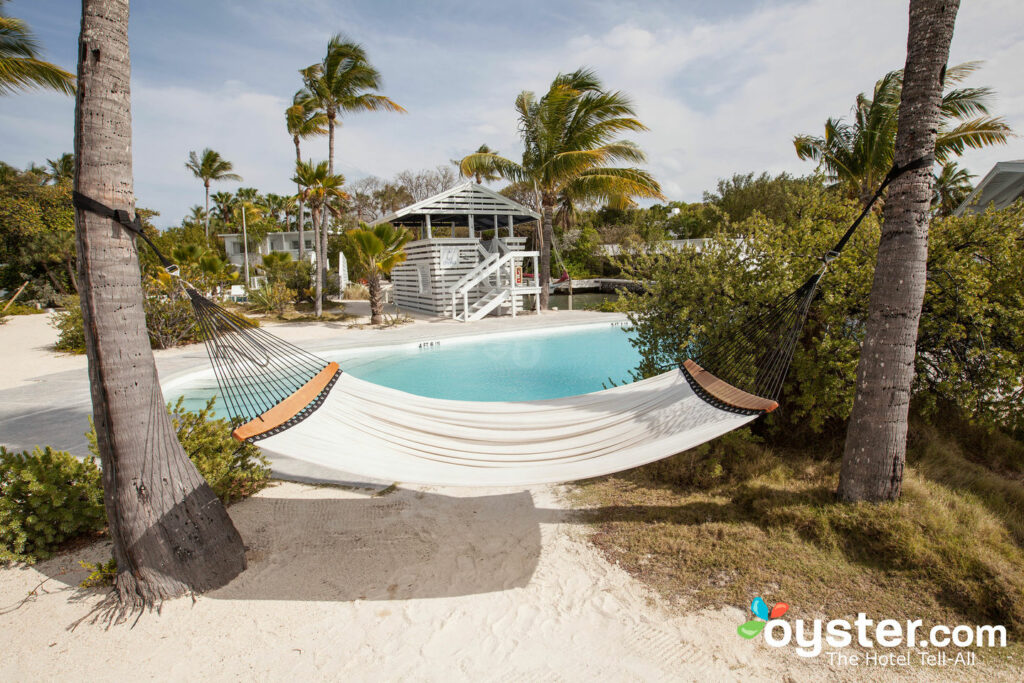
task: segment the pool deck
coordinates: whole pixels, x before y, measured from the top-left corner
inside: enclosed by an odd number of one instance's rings
[[[0,328],[0,347],[14,351],[0,370],[0,444],[12,450],[29,450],[37,445],[48,445],[81,457],[89,454],[85,435],[91,410],[91,403],[86,357],[56,353],[52,348],[57,333],[48,323],[49,316],[15,316]],[[412,323],[379,329],[357,324],[367,320],[363,316],[353,321],[319,323],[313,322],[267,324],[265,328],[284,339],[314,352],[365,347],[377,347],[500,333],[539,330],[626,320],[622,314],[584,311],[550,311],[539,314],[522,314],[516,317],[491,317],[468,323],[411,313]],[[198,344],[154,353],[160,378],[165,382],[209,367],[204,346]],[[339,483],[356,483],[344,473],[291,460],[275,459],[273,463],[274,475],[282,479]],[[362,313],[366,302],[348,302],[345,307],[356,316]],[[360,479],[359,483],[381,484]]]

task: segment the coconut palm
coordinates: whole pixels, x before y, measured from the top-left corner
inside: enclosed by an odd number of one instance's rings
[[[956,161],[950,161],[942,165],[940,171],[934,178],[933,189],[932,208],[937,216],[948,216],[967,199],[973,190],[973,185],[971,181],[974,175],[958,165]]]
[[[485,182],[491,182],[502,178],[499,174],[493,170],[487,171],[481,168],[476,171],[473,176],[477,184],[481,184]],[[500,151],[493,150],[485,143],[479,146],[475,153],[480,154],[489,154],[500,155]],[[461,170],[461,159],[453,159],[451,163]]]
[[[209,198],[213,200],[215,207],[217,216],[223,225],[227,226],[232,222],[234,204],[238,201],[236,197],[233,193],[223,191],[214,194]],[[207,210],[206,215],[206,220],[209,220],[209,213]]]
[[[904,473],[909,411],[918,328],[927,281],[928,232],[932,174],[926,167],[904,173],[893,181],[883,212],[883,219],[857,377],[857,382],[840,471],[838,497],[846,502],[895,500],[900,497]],[[948,95],[943,95],[943,78],[950,80],[946,68],[959,0],[910,0],[906,86],[897,109],[898,129],[894,143],[894,160],[901,165],[935,153],[948,119]]]
[[[27,24],[22,20],[8,16],[2,11],[7,0],[0,0],[0,95],[40,88],[51,89],[69,95],[75,93],[75,79],[74,75],[52,64],[39,59],[40,46]]]
[[[72,182],[74,173],[74,155],[71,153],[65,153],[56,160],[47,159],[47,169],[46,174],[48,179],[55,185]]]
[[[903,70],[888,72],[877,82],[871,98],[859,93],[852,114],[852,123],[830,117],[826,122],[823,136],[798,135],[793,139],[798,158],[817,161],[831,180],[845,188],[849,195],[866,203],[893,164],[898,113],[903,83]],[[994,144],[1005,144],[1013,133],[1004,118],[989,115],[989,103],[994,94],[991,88],[952,88],[980,67],[980,62],[967,62],[947,69],[944,82],[946,90],[942,99],[935,155],[938,162],[943,163],[962,154],[968,148],[980,148]]]
[[[353,246],[356,256],[356,270],[367,280],[371,313],[371,324],[380,324],[383,320],[383,302],[381,280],[382,276],[389,275],[394,267],[406,260],[405,246],[413,237],[412,233],[404,228],[397,228],[389,224],[381,224],[371,228],[364,223],[359,228],[349,231],[345,236]]]
[[[117,569],[111,593],[123,609],[141,611],[175,596],[198,593],[225,585],[246,567],[245,548],[225,509],[179,443],[160,386],[146,324],[137,247],[131,234],[106,217],[77,209],[75,218],[85,336],[98,450],[102,461],[102,479],[109,536]],[[134,212],[131,141],[130,70],[128,30],[129,0],[83,0],[78,69],[81,89],[75,108],[75,187],[86,196],[98,198],[116,209]]]
[[[301,105],[308,114],[321,113],[326,116],[329,142],[328,173],[334,175],[335,130],[339,115],[364,111],[388,111],[404,113],[405,109],[386,96],[375,93],[381,87],[381,77],[379,71],[369,63],[364,47],[338,34],[330,39],[325,57],[321,62],[300,70],[305,87],[295,95],[295,102]]]
[[[205,148],[200,155],[194,151],[190,152],[189,159],[185,164],[195,177],[202,180],[205,188],[205,207],[207,214],[205,226],[207,237],[209,237],[209,215],[210,185],[212,181],[242,181],[241,176],[232,172],[234,167],[230,162],[222,158],[220,154],[211,149]]]
[[[286,110],[286,123],[288,131],[292,138],[296,153],[296,163],[302,163],[301,148],[301,141],[307,138],[327,134],[327,117],[325,113],[312,108],[308,109],[302,103],[304,95],[300,90],[293,99],[293,105]],[[299,219],[298,223],[299,241],[299,260],[303,259],[305,252],[304,229],[304,203],[301,197],[301,187],[297,187],[297,202]]]
[[[316,258],[315,277],[315,294],[314,311],[317,318],[322,315],[326,265],[326,216],[331,202],[348,198],[343,190],[344,176],[329,173],[327,161],[317,163],[309,162],[296,162],[296,173],[291,180],[301,187],[303,200],[311,209],[313,220],[314,241]]]
[[[572,73],[558,75],[545,95],[538,100],[532,92],[523,91],[516,100],[520,131],[524,146],[522,161],[518,163],[491,152],[477,152],[464,158],[459,168],[465,177],[494,173],[514,183],[523,183],[533,187],[542,216],[541,253],[540,261],[541,307],[548,308],[553,220],[556,205],[566,202],[602,201],[624,206],[637,197],[662,198],[660,186],[648,172],[634,167],[613,167],[608,165],[617,162],[638,163],[645,160],[645,154],[632,142],[616,138],[622,132],[647,130],[637,118],[630,99],[621,92],[605,90],[594,72],[586,68]]]

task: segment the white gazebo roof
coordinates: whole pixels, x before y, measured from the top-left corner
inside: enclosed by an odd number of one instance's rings
[[[1024,160],[998,162],[992,169],[980,182],[967,199],[955,210],[954,214],[960,216],[970,212],[982,212],[991,205],[997,210],[1005,208],[1024,195]]]
[[[468,225],[468,216],[473,216],[475,226],[479,229],[490,228],[539,220],[541,215],[524,205],[479,184],[468,182],[400,209],[374,221],[373,225],[388,223],[403,226],[418,226],[430,219],[436,224]]]

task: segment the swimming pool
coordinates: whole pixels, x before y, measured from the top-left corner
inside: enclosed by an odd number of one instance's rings
[[[362,350],[352,349],[319,354],[326,359],[337,361],[342,369],[361,379],[415,394],[437,398],[480,401],[519,401],[562,397],[598,391],[614,383],[628,383],[640,359],[623,326],[617,323],[557,328],[552,330],[464,337]],[[184,395],[186,407],[194,410],[202,407],[211,396],[219,393],[213,374],[206,371],[169,384],[164,394],[169,401]],[[218,400],[218,414],[224,414]]]

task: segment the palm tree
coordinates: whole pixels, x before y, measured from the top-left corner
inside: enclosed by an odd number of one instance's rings
[[[902,174],[893,181],[884,209],[875,273],[868,306],[868,317],[858,366],[857,383],[840,472],[838,496],[846,502],[895,500],[900,497],[905,463],[908,414],[913,376],[917,333],[926,286],[929,218],[932,174],[927,167]],[[947,103],[943,95],[943,75],[949,78],[946,66],[959,0],[910,0],[906,81],[899,106],[893,159],[902,165],[937,152],[937,144],[942,135]]]
[[[638,163],[645,160],[645,154],[633,142],[616,138],[623,131],[643,131],[647,128],[637,119],[631,101],[622,92],[605,90],[594,72],[585,68],[569,74],[558,74],[548,92],[538,100],[532,92],[524,91],[516,99],[520,131],[524,146],[522,162],[518,163],[489,152],[471,154],[462,160],[460,170],[465,177],[494,173],[514,183],[524,183],[533,187],[542,216],[540,274],[542,308],[548,308],[551,251],[553,239],[553,217],[556,205],[566,202],[599,201],[626,204],[636,197],[663,198],[659,185],[648,172],[634,167],[612,167],[607,165],[619,161]]]
[[[146,326],[139,260],[133,236],[110,219],[87,211],[74,211],[85,334],[97,444],[101,456],[105,507],[117,570],[113,591],[122,608],[140,611],[173,596],[198,593],[225,585],[246,567],[244,543],[223,506],[181,447],[164,402]],[[75,113],[75,189],[116,209],[133,211],[135,201],[133,187],[128,24],[129,0],[83,0],[78,69],[79,94]]]
[[[799,158],[817,160],[832,181],[845,188],[849,195],[866,203],[893,164],[897,129],[897,121],[903,83],[903,69],[887,73],[877,82],[871,98],[859,93],[852,114],[852,122],[831,118],[826,121],[824,135],[820,137],[805,135],[794,136],[794,145]],[[968,62],[947,69],[944,82],[947,89],[942,98],[935,157],[941,164],[960,155],[968,148],[980,148],[994,144],[1005,144],[1013,133],[1003,118],[989,115],[989,101],[995,93],[989,88],[950,88],[981,67],[979,62]]]
[[[305,87],[296,94],[295,101],[311,114],[315,112],[322,113],[327,119],[329,141],[328,174],[334,175],[335,128],[340,114],[367,111],[388,111],[404,113],[405,109],[386,96],[375,93],[381,86],[381,76],[377,69],[370,64],[364,47],[338,34],[330,39],[325,57],[320,63],[314,64],[300,71]]]
[[[343,192],[344,176],[329,174],[327,161],[317,163],[309,162],[297,162],[295,175],[291,180],[303,189],[301,193],[303,201],[309,205],[312,212],[316,260],[315,271],[315,294],[314,311],[317,318],[322,315],[326,265],[326,217],[329,203],[337,199],[344,199],[348,196]]]
[[[358,228],[347,232],[346,237],[354,247],[357,259],[356,268],[367,280],[371,313],[371,324],[380,324],[383,319],[383,305],[381,277],[390,274],[393,268],[406,260],[405,246],[413,237],[412,233],[404,228],[397,228],[389,224],[381,224],[371,228],[364,223]]]
[[[39,88],[46,88],[70,95],[75,94],[75,79],[74,75],[52,64],[39,59],[40,46],[26,23],[22,20],[8,16],[2,11],[6,0],[0,0],[0,95]]]
[[[942,165],[940,172],[934,177],[932,208],[937,216],[949,216],[965,201],[974,189],[971,180],[974,176],[954,161],[949,161]]]
[[[486,171],[483,169],[477,169],[473,176],[477,184],[481,184],[484,182],[491,182],[501,178],[500,174],[492,170]],[[500,151],[493,150],[485,143],[479,146],[475,153],[480,154],[489,154],[500,155]],[[451,163],[461,170],[462,159],[452,159]]]
[[[210,182],[215,181],[242,181],[241,176],[232,172],[233,166],[230,162],[222,158],[220,154],[206,147],[199,156],[194,150],[190,152],[189,159],[185,164],[195,177],[202,180],[205,188],[205,207],[207,214],[205,226],[207,237],[209,237],[209,218]]]
[[[74,155],[71,153],[65,153],[56,160],[47,159],[47,178],[56,185],[73,182],[74,172]]]
[[[227,226],[231,223],[234,204],[238,201],[235,195],[229,192],[222,191],[214,194],[209,198],[213,200],[216,210],[217,216],[223,225]],[[208,210],[206,215],[207,225],[210,215]]]
[[[293,99],[293,105],[286,110],[286,123],[288,131],[292,138],[296,153],[296,163],[302,163],[301,148],[301,140],[314,136],[327,134],[327,117],[325,113],[312,109],[308,110],[302,103],[303,92],[299,91]],[[299,259],[303,260],[305,252],[304,229],[304,203],[301,197],[301,188],[297,186],[298,207]]]

